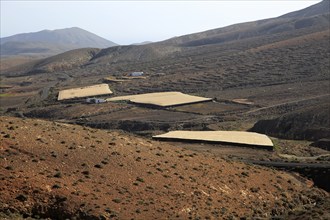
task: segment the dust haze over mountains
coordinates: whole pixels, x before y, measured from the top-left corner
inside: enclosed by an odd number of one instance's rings
[[[59,212],[64,219],[73,217],[85,219],[160,218],[166,216],[171,219],[203,218],[208,219],[263,218],[301,219],[305,218],[326,219],[330,217],[329,177],[330,101],[330,8],[329,1],[323,1],[310,7],[275,18],[243,23],[173,38],[164,41],[139,45],[106,45],[111,42],[99,40],[99,46],[90,46],[27,62],[14,57],[1,59],[1,152],[1,172],[0,217],[20,215],[55,218]],[[86,104],[84,100],[57,101],[58,91],[93,84],[108,83],[115,96],[170,91],[176,91],[193,95],[211,98],[215,101],[159,109],[122,102],[108,102],[100,104]],[[273,151],[224,144],[167,142],[152,141],[151,136],[174,130],[197,130],[201,131],[224,130],[253,131],[269,135],[274,144]],[[18,52],[22,60],[22,46],[8,41],[8,54]],[[64,33],[62,44],[83,45],[73,36]],[[29,53],[38,53],[41,46],[28,42]],[[145,72],[142,78],[132,79],[126,78],[129,74],[137,71]],[[251,164],[260,164],[284,169],[290,172],[281,171]],[[85,43],[92,43],[90,38],[81,37]],[[49,45],[56,43],[58,38],[51,38]],[[128,80],[105,81],[123,77]]]

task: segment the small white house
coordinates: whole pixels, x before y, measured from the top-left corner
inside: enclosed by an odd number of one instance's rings
[[[133,77],[143,76],[145,74],[142,72],[133,72],[129,75]]]
[[[105,99],[97,98],[87,98],[86,101],[88,103],[94,103],[95,104],[104,103],[107,101]]]

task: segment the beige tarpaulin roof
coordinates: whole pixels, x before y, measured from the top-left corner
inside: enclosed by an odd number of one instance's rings
[[[159,135],[153,136],[153,138],[160,139],[168,139],[191,140],[199,141],[222,142],[239,144],[254,145],[260,146],[273,147],[273,143],[268,136],[261,134],[252,132],[236,131],[172,131],[167,133]]]
[[[63,100],[68,99],[85,97],[101,95],[112,94],[112,92],[109,88],[108,84],[97,84],[99,85],[95,85],[77,88],[69,89],[60,91],[58,96],[58,100]]]
[[[134,103],[155,105],[165,107],[179,105],[188,104],[207,101],[211,101],[213,99],[184,94],[180,92],[162,92],[158,93],[150,93],[137,95],[123,96],[108,98],[107,101],[111,101],[128,100]]]

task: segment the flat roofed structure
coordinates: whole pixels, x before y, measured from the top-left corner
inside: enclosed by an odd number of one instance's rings
[[[179,140],[198,141],[215,142],[230,143],[234,144],[243,145],[260,146],[272,149],[273,148],[273,144],[270,138],[266,135],[253,132],[235,131],[172,131],[167,133],[159,135],[153,136],[153,138],[161,140]]]
[[[68,99],[81,98],[86,97],[103,95],[112,94],[112,92],[109,87],[108,84],[97,84],[99,85],[95,85],[77,88],[69,89],[60,91],[58,96],[58,100],[64,100]]]
[[[157,93],[150,93],[135,95],[126,96],[122,96],[110,98],[107,99],[107,101],[115,101],[126,100],[130,101],[134,103],[141,104],[154,105],[162,107],[167,107],[181,105],[196,103],[201,102],[210,101],[213,99],[211,98],[207,98],[195,96],[184,94],[180,92],[161,92]]]

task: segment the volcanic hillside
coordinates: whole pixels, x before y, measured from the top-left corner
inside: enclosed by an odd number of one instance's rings
[[[206,219],[227,219],[241,217],[250,218],[254,217],[269,218],[276,216],[305,215],[313,208],[313,217],[330,217],[326,210],[327,193],[310,187],[309,182],[301,178],[297,179],[290,174],[256,166],[247,165],[216,158],[209,154],[198,153],[116,131],[98,130],[79,126],[33,119],[20,119],[8,117],[0,117],[1,134],[0,209],[1,217],[13,217],[18,215],[57,219],[73,218],[86,219],[158,219],[162,218],[177,219],[199,218]]]
[[[327,189],[329,180],[329,154],[327,150],[312,146],[310,140],[326,139],[330,127],[328,115],[329,105],[330,56],[329,1],[322,1],[314,6],[276,18],[240,24],[143,45],[116,46],[104,49],[83,48],[1,70],[0,87],[0,199],[0,218],[20,218],[25,217],[61,219],[71,218],[84,219],[234,219],[238,218],[329,219],[330,202],[328,192],[312,187],[313,183],[297,174],[251,165],[255,163],[270,165],[278,164],[303,170],[301,174],[322,182],[321,186]],[[169,91],[175,91],[214,99],[209,102],[163,108],[153,108],[122,101],[88,105],[84,99],[57,101],[59,90],[98,84],[107,82],[114,96]],[[272,135],[273,151],[222,144],[175,142],[164,143],[152,140],[150,136],[174,130],[233,130],[244,131],[252,129]],[[138,71],[144,72],[143,77],[129,78],[129,74]],[[299,140],[286,140],[280,138],[303,139]]]
[[[7,37],[1,38],[1,56],[25,55],[28,56],[47,56],[58,54],[73,49],[90,47],[97,48],[104,48],[118,45],[87,31],[76,27],[72,28],[61,29],[55,30],[44,30],[39,32],[19,34]]]
[[[179,91],[217,99],[217,104],[203,106],[199,108],[176,109],[185,113],[179,113],[185,118],[190,117],[189,113],[194,114],[194,121],[198,126],[190,125],[179,117],[177,121],[182,121],[184,127],[205,127],[212,123],[212,128],[230,128],[224,121],[235,121],[237,117],[251,125],[260,119],[271,119],[289,112],[293,113],[309,106],[316,106],[329,100],[330,41],[329,18],[329,1],[322,1],[314,6],[276,18],[234,25],[222,28],[175,38],[161,42],[144,45],[118,46],[100,50],[94,49],[87,49],[72,51],[43,60],[25,65],[19,66],[2,72],[1,83],[5,89],[1,98],[2,110],[19,108],[26,113],[26,107],[43,107],[48,106],[56,108],[62,104],[55,102],[57,93],[60,89],[100,83],[105,76],[120,77],[134,71],[143,71],[147,77],[143,80],[133,80],[110,85],[115,95],[128,95],[148,92],[171,91]],[[136,117],[134,122],[149,123],[150,114]],[[124,121],[136,114],[133,110],[129,112],[123,112],[119,118]],[[112,120],[113,116],[105,113],[102,117],[98,117],[97,123]],[[252,104],[246,105],[231,101],[236,99],[245,100]],[[206,122],[204,117],[197,114],[207,115],[211,118],[210,122]],[[299,126],[294,129],[302,132],[299,136],[304,136],[303,132]],[[271,134],[277,136],[275,131]],[[36,118],[39,114],[33,114]],[[296,122],[293,126],[300,124]]]

